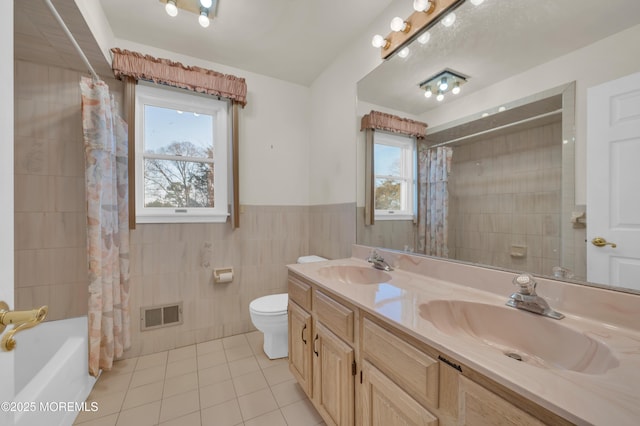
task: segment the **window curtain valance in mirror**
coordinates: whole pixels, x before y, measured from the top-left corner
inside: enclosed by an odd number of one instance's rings
[[[157,58],[139,53],[116,48],[110,49],[113,55],[112,68],[116,77],[131,76],[138,80],[148,80],[152,82],[190,90],[201,93],[227,98],[244,107],[246,103],[247,88],[245,79],[231,75],[219,73],[215,71],[194,66],[187,66],[167,59]]]
[[[427,125],[426,123],[404,118],[394,115],[372,110],[370,113],[363,116],[361,122],[361,131],[368,129],[382,130],[394,133],[398,133],[419,138],[424,138],[426,133]]]

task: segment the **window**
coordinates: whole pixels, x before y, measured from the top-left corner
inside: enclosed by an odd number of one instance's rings
[[[142,223],[191,222],[225,222],[228,216],[227,185],[228,103],[208,96],[142,83],[137,86],[136,95],[136,221]]]
[[[374,132],[374,162],[375,216],[377,220],[390,220],[394,219],[405,220],[410,220],[414,218],[415,179],[414,175],[415,151],[415,141],[411,137],[380,132]]]

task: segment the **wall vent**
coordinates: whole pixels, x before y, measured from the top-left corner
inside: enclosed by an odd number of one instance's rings
[[[140,325],[141,331],[182,324],[183,320],[182,309],[182,302],[175,304],[146,307],[141,308]]]

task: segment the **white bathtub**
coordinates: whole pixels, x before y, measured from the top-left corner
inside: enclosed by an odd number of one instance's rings
[[[16,394],[14,402],[18,404],[29,403],[34,410],[23,411],[15,414],[15,426],[48,425],[72,425],[96,380],[88,374],[88,331],[87,316],[63,320],[45,322],[33,328],[16,334],[17,346],[15,360],[15,384]]]

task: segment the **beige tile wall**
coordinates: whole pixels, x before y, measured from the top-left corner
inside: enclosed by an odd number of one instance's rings
[[[84,153],[81,122],[81,107],[79,84],[81,73],[56,67],[15,60],[15,181],[15,263],[16,309],[28,309],[45,304],[49,306],[48,320],[79,316],[87,313],[85,205],[84,184]],[[107,81],[116,92],[121,91],[119,81]]]
[[[358,244],[375,247],[387,248],[397,250],[414,251],[416,246],[416,241],[417,229],[412,220],[389,220],[385,221],[377,220],[373,226],[366,226],[364,223],[364,207],[358,207],[356,219],[357,223],[357,238]]]
[[[553,266],[560,265],[560,225],[562,162],[561,123],[557,122],[459,146],[454,149],[452,172],[450,176],[450,226],[454,229],[452,253],[457,259],[549,275]],[[526,257],[520,258],[511,256],[512,245],[526,246]]]
[[[330,259],[336,259],[350,257],[352,244],[355,244],[356,238],[356,203],[340,203],[342,204],[319,205],[309,206],[309,252]]]
[[[243,206],[240,229],[233,231],[225,224],[141,224],[131,234],[131,281],[132,347],[125,355],[129,358],[253,330],[248,310],[249,302],[259,296],[286,291],[286,264],[294,263],[300,255],[315,254],[330,258],[348,257],[355,238],[355,203],[306,206]],[[84,151],[82,139],[79,84],[80,73],[59,68],[22,61],[15,61],[16,128],[15,147],[15,223],[16,309],[26,309],[45,304],[49,305],[49,320],[87,315],[85,204],[84,183]],[[140,307],[183,302],[184,322],[178,326],[140,332],[139,317]],[[231,284],[213,284],[212,267],[234,267],[235,278]],[[110,79],[115,98],[121,99],[121,84]]]

